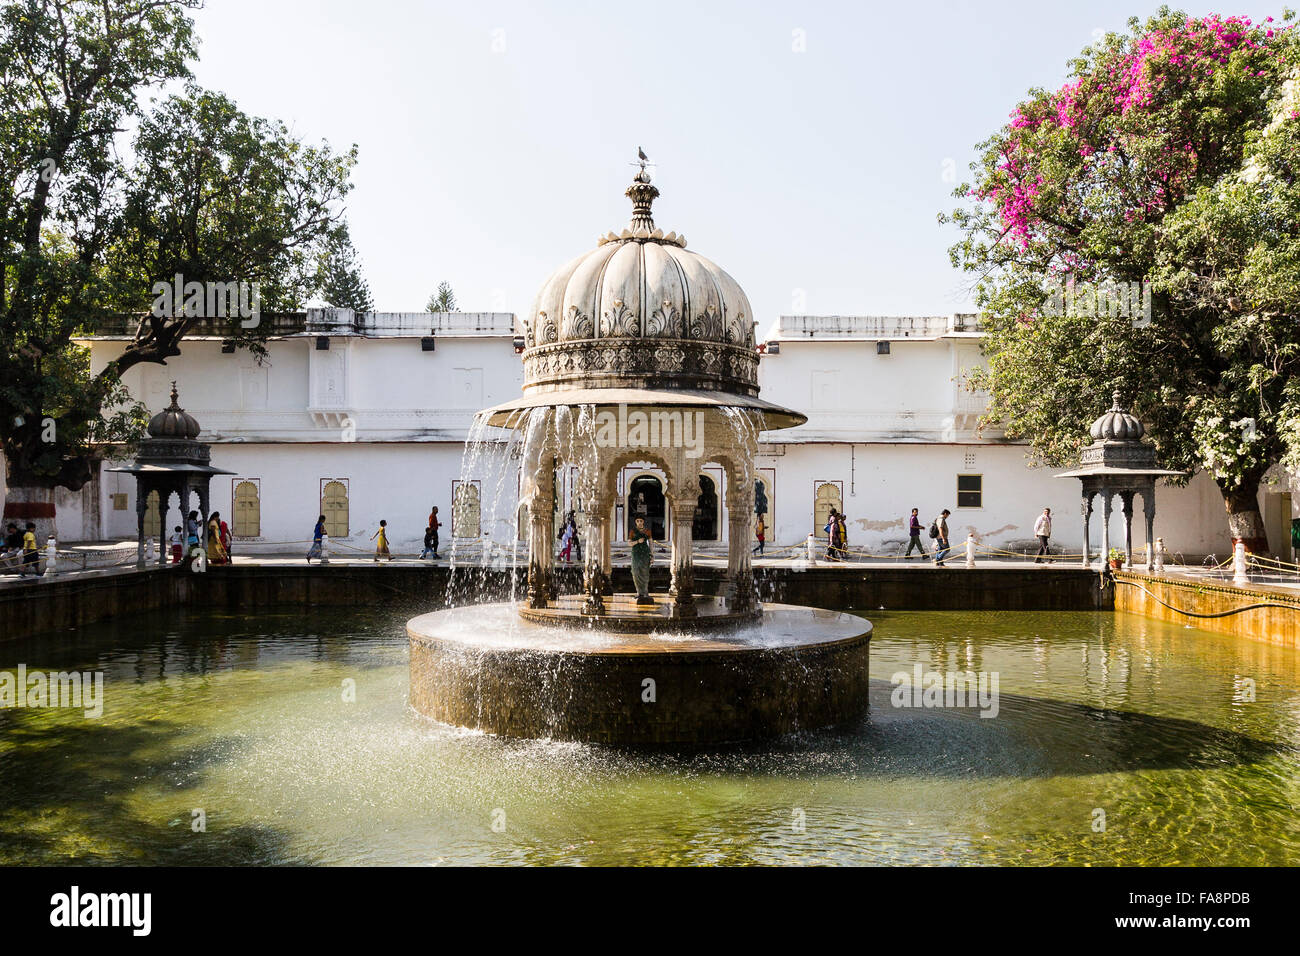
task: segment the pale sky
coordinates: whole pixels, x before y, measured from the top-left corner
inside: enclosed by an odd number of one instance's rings
[[[247,112],[283,120],[305,138],[361,147],[347,216],[379,311],[420,311],[441,279],[451,282],[463,310],[526,312],[540,283],[559,265],[594,246],[598,235],[625,227],[632,207],[623,195],[638,145],[656,162],[656,225],[685,234],[690,247],[718,263],[746,288],[762,330],[781,314],[942,314],[969,309],[966,278],[950,267],[946,251],[956,235],[936,224],[936,213],[953,205],[951,176],[964,181],[976,145],[999,127],[1029,88],[1062,84],[1068,59],[1105,29],[1122,30],[1129,15],[1145,17],[1160,5],[1146,0],[894,4],[834,2],[418,2],[414,0],[212,0],[195,17],[201,42],[196,74],[202,84],[228,93]],[[1260,20],[1280,9],[1226,10]]]

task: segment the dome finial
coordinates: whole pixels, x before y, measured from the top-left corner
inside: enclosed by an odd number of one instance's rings
[[[171,383],[171,391],[170,396],[171,400],[171,404],[170,408],[179,410],[178,399],[177,381],[173,380]]]
[[[634,164],[640,168],[625,193],[633,202],[633,217],[628,227],[634,232],[641,228],[651,232],[655,229],[651,211],[653,200],[658,197],[659,191],[651,183],[651,177],[647,167],[652,165],[642,148],[637,147],[638,161]]]
[[[1123,409],[1121,403],[1121,392],[1117,387],[1112,394],[1113,403],[1112,410],[1115,411],[1122,411]]]

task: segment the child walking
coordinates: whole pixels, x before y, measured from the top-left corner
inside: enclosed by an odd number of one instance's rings
[[[171,555],[171,564],[178,564],[182,561],[183,545],[184,539],[182,526],[177,525],[169,539],[169,543]]]
[[[382,557],[387,557],[391,563],[391,557],[386,532],[386,520],[380,520],[380,526],[375,535],[372,535],[372,540],[377,539],[375,561],[378,563]]]

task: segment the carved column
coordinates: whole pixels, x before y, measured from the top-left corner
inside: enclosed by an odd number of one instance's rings
[[[1090,531],[1090,520],[1093,508],[1093,493],[1085,488],[1081,510],[1083,522],[1082,565],[1086,568],[1090,563],[1089,543]]]
[[[726,597],[729,608],[738,611],[749,610],[755,603],[752,567],[751,539],[753,535],[753,516],[754,496],[752,477],[740,476],[739,480],[734,480],[729,474],[729,485],[727,498],[728,514],[729,550]]]
[[[1148,572],[1154,571],[1156,540],[1154,534],[1155,502],[1154,487],[1154,479],[1142,491],[1144,506],[1144,513],[1146,525],[1146,537],[1148,545],[1146,568]]]
[[[674,615],[680,617],[695,617],[696,611],[693,589],[693,521],[699,493],[699,480],[693,476],[680,478],[671,482],[675,493],[671,503],[672,519],[672,576],[670,589]],[[684,467],[679,466],[678,475],[687,474]]]
[[[159,536],[158,547],[159,553],[158,562],[160,566],[166,566],[169,548],[167,544],[168,536],[168,525],[169,503],[172,492],[170,487],[164,486],[159,488]]]
[[[604,568],[605,555],[609,548],[610,501],[590,495],[586,500],[587,509],[585,515],[586,549],[584,553],[584,591],[586,595],[583,607],[583,614],[596,615],[603,614],[606,610],[603,596],[610,592],[610,583]]]
[[[1125,538],[1125,568],[1132,568],[1132,524],[1134,491],[1124,491],[1120,493],[1122,512],[1124,518]]]
[[[536,609],[545,608],[554,597],[554,587],[551,579],[554,555],[552,532],[554,497],[554,454],[541,454],[529,479],[529,553],[527,597],[529,607]]]
[[[1110,559],[1109,521],[1112,513],[1112,491],[1108,488],[1103,488],[1101,494],[1103,498],[1103,518],[1102,553],[1103,567],[1107,566]]]
[[[137,495],[136,507],[138,532],[137,547],[137,568],[145,568],[145,559],[144,530],[149,488],[145,482],[137,479],[136,491]]]

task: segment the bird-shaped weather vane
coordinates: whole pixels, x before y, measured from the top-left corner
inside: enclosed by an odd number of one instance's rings
[[[639,166],[641,175],[637,177],[642,181],[649,182],[649,178],[646,172],[647,167],[653,167],[655,164],[651,162],[642,148],[638,146],[637,151],[638,157],[638,161],[631,164]]]

